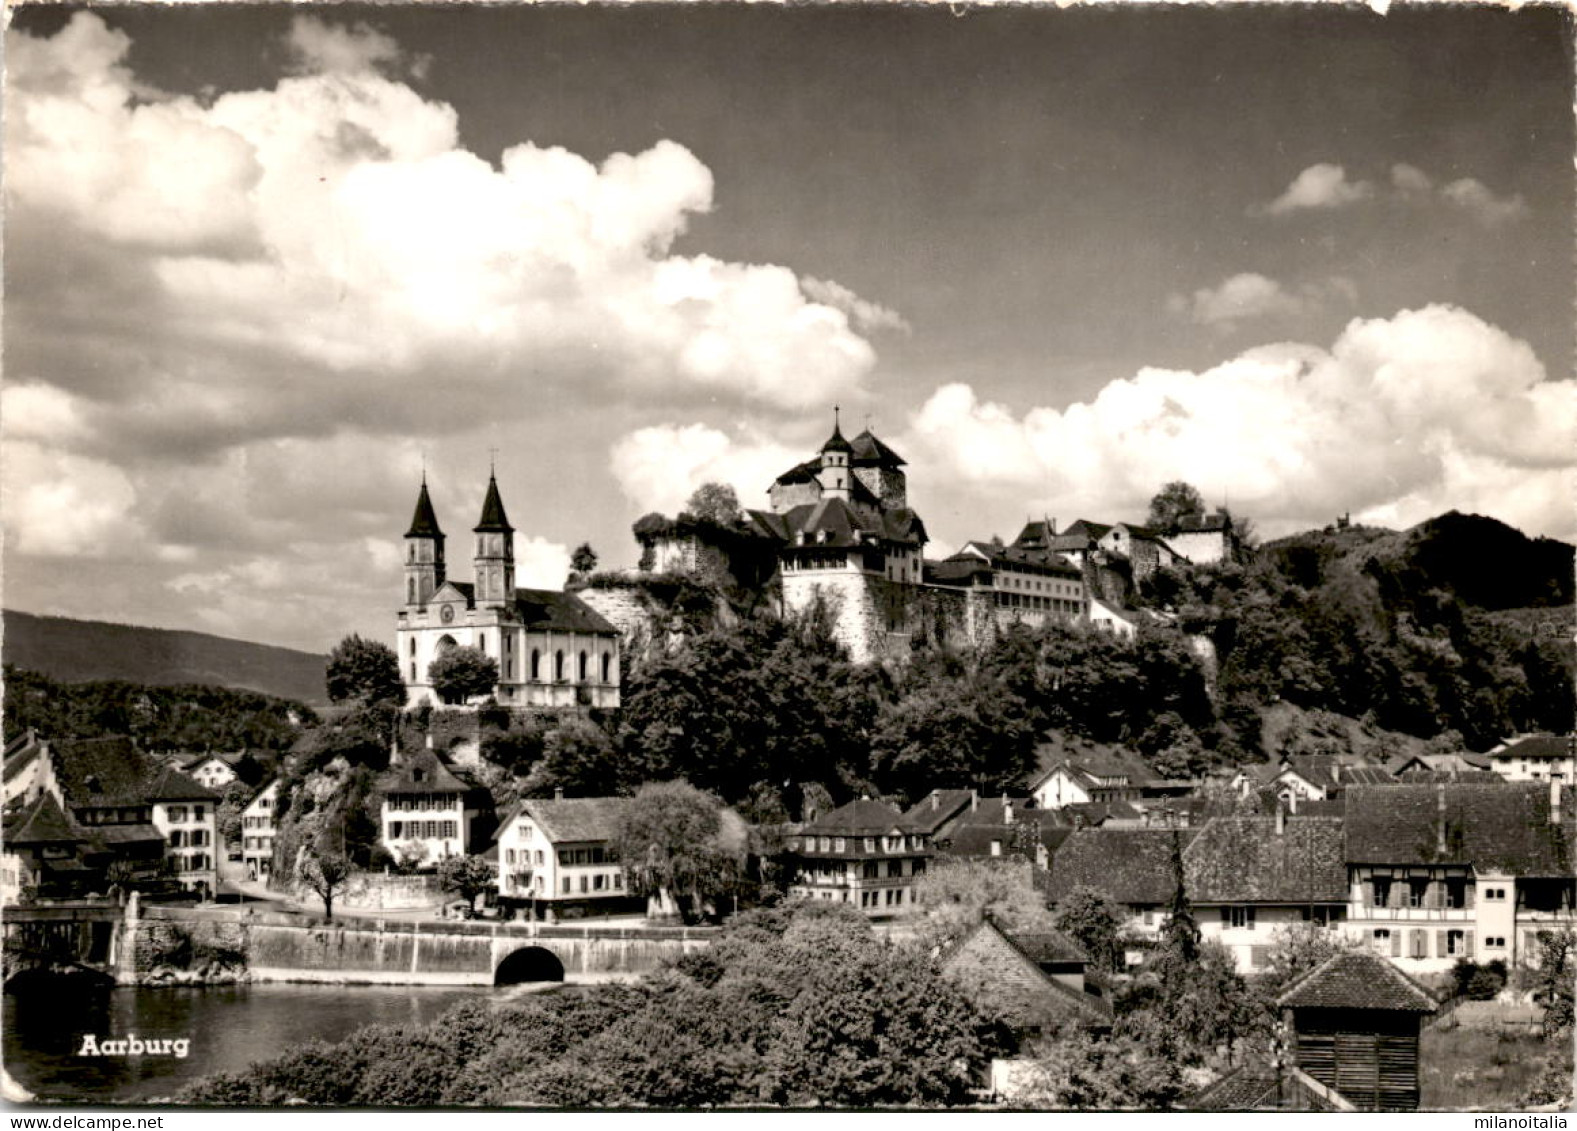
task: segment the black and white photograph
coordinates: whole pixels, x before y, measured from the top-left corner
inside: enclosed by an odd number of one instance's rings
[[[224,1128],[252,1111],[704,1111],[1271,1113],[1475,1112],[1478,1127],[1564,1128],[1572,1106],[1577,919],[1577,317],[1573,11],[1555,4],[14,3],[4,7],[0,535],[3,539],[3,1097],[12,1113],[169,1113]]]

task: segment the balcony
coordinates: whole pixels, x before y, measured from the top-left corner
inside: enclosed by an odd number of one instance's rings
[[[1366,920],[1416,923],[1471,923],[1477,918],[1474,908],[1380,907],[1365,906],[1358,908],[1353,918]]]

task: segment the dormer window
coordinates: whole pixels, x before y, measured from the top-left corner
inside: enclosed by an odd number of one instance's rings
[[[415,782],[419,783],[425,781],[425,770],[418,767],[413,770],[412,779]]]

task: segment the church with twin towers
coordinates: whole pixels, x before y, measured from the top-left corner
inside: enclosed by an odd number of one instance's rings
[[[620,704],[620,635],[614,626],[573,593],[516,587],[514,537],[494,474],[490,476],[477,523],[472,529],[472,582],[457,581],[448,576],[445,535],[440,527],[424,475],[410,526],[405,535],[405,600],[397,619],[397,648],[408,707],[442,702],[428,678],[428,665],[453,647],[472,647],[495,660],[498,668],[497,700],[501,706],[528,708],[615,708]]]

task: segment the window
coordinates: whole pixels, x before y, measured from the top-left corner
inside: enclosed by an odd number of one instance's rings
[[[1414,930],[1410,932],[1409,945],[1409,953],[1412,958],[1419,959],[1428,957],[1427,934],[1422,930]]]
[[[582,650],[578,656],[578,670],[577,678],[579,682],[586,682],[588,678],[588,655],[586,651]]]
[[[587,893],[589,889],[589,878],[584,874],[579,877],[580,882],[579,884],[580,892],[583,894]]]
[[[570,894],[572,890],[572,881],[570,877],[564,877],[562,881],[562,890],[563,894]]]
[[[1453,909],[1460,909],[1466,907],[1466,881],[1461,879],[1446,880],[1444,885],[1445,907]]]
[[[1488,949],[1504,949],[1506,945],[1506,941],[1505,937],[1497,936],[1490,936],[1485,938],[1485,947]]]
[[[611,663],[612,657],[610,653],[604,653],[601,658],[601,681],[605,684],[610,682],[611,668]]]
[[[1484,894],[1485,902],[1500,902],[1505,900],[1506,896],[1506,889],[1502,888],[1486,888]]]
[[[1255,929],[1255,907],[1223,907],[1221,911],[1222,924],[1223,928],[1244,929],[1251,931]]]
[[[532,681],[538,681],[540,678],[540,651],[534,648],[531,653],[530,664],[530,677]]]
[[[1468,952],[1465,932],[1461,930],[1449,930],[1445,932],[1446,945],[1445,950],[1447,956],[1466,956]]]
[[[514,865],[516,861],[516,850],[511,848],[506,850],[505,855],[507,864]]]
[[[600,891],[604,890],[606,881],[606,876],[599,874],[593,877],[593,891]]]
[[[1412,878],[1407,881],[1408,887],[1408,907],[1417,908],[1426,906],[1429,883],[1427,879]]]
[[[187,812],[184,806],[172,806],[167,811],[168,820],[172,823],[182,823],[186,821]]]
[[[556,682],[561,682],[565,681],[564,654],[562,650],[555,651],[554,662],[554,678]]]
[[[1391,890],[1392,883],[1390,878],[1384,877],[1377,877],[1372,880],[1373,888],[1373,907],[1384,908],[1390,906]]]
[[[444,838],[448,838],[452,839],[457,837],[457,822],[451,820],[442,822],[442,829],[441,834]]]
[[[1372,930],[1372,944],[1375,951],[1384,954],[1389,953],[1391,949],[1392,933],[1390,929],[1380,928]]]
[[[540,866],[544,864],[544,854],[542,850],[537,850],[535,853],[535,863]]]

